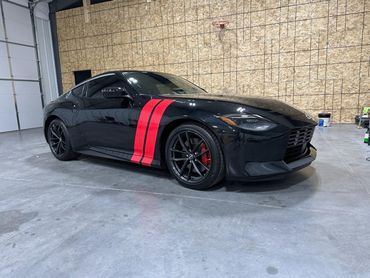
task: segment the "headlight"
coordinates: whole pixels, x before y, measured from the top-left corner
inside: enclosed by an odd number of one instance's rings
[[[236,126],[243,129],[253,131],[266,131],[271,129],[277,126],[278,125],[265,118],[256,114],[236,114],[234,115],[230,115],[220,116],[219,119],[232,126]]]

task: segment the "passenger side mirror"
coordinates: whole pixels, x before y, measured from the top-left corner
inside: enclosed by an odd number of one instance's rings
[[[132,99],[132,98],[125,89],[126,88],[118,87],[108,87],[104,88],[100,91],[102,92],[104,97],[107,98],[127,98]]]

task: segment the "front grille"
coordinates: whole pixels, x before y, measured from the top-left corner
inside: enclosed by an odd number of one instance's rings
[[[313,135],[314,129],[314,127],[304,127],[300,128],[292,129],[289,136],[287,148],[286,153],[284,159],[285,162],[291,162],[298,159],[302,157],[306,154],[307,150],[307,145],[311,140]]]
[[[288,144],[288,148],[297,146],[305,144],[310,142],[312,138],[314,129],[314,127],[302,127],[304,128],[300,128],[292,129],[289,136]]]

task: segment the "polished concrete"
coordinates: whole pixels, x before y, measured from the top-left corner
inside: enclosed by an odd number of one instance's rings
[[[370,147],[361,142],[364,132],[351,125],[337,125],[329,128],[317,129],[313,142],[318,147],[318,159],[313,165],[281,181],[244,184],[225,182],[218,188],[203,192],[181,188],[166,172],[123,163],[84,156],[77,160],[69,162],[61,162],[53,158],[44,140],[40,129],[0,134],[0,277],[226,277],[370,277],[370,161],[365,160],[370,154]]]

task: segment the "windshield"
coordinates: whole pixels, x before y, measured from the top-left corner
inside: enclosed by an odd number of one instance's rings
[[[136,91],[141,94],[164,95],[172,94],[173,95],[194,94],[203,93],[207,93],[203,89],[188,81],[180,77],[170,74],[160,73],[144,72],[129,72],[123,74],[127,80]]]

